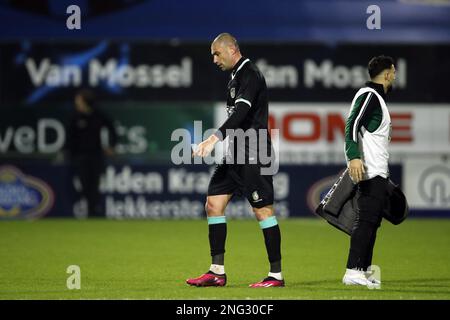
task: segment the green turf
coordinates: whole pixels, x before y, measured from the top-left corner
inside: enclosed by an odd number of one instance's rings
[[[226,265],[228,285],[222,288],[198,288],[185,285],[185,278],[199,275],[208,269],[210,263],[206,221],[197,220],[185,221],[132,221],[44,219],[32,222],[20,221],[0,222],[0,299],[254,299],[450,299],[450,220],[419,220],[409,219],[397,227],[384,222],[378,234],[373,263],[381,266],[382,290],[348,287],[341,284],[348,250],[349,237],[319,219],[302,219],[280,220],[282,235],[283,272],[286,282],[286,288],[247,288],[248,284],[261,279],[266,275],[268,268],[262,233],[256,221],[232,220],[228,222]],[[68,290],[66,286],[66,268],[70,265],[78,265],[81,269],[81,290]]]

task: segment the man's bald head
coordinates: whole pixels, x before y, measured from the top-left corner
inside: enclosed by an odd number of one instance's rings
[[[239,46],[235,37],[228,33],[220,33],[214,40],[211,45],[211,53],[213,57],[214,63],[220,67],[223,71],[232,69],[242,56],[240,52]]]
[[[213,44],[215,43],[220,45],[228,47],[232,47],[236,50],[239,51],[239,46],[237,41],[235,37],[228,33],[221,33],[214,39]]]

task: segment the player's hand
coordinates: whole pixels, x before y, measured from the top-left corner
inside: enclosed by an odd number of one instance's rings
[[[356,183],[360,182],[363,178],[365,171],[363,163],[361,160],[362,159],[354,159],[350,161],[348,166],[349,172],[349,174],[352,180]]]
[[[216,143],[219,139],[217,136],[213,135],[212,134],[209,138],[199,144],[196,151],[193,152],[193,156],[197,156],[204,157],[208,156],[212,151],[213,150]]]

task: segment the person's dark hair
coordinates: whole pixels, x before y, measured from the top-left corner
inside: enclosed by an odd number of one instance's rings
[[[83,88],[85,89],[81,89],[78,93],[89,107],[93,107],[95,106],[96,98],[95,93],[90,89],[89,89]]]
[[[383,70],[390,69],[392,65],[395,65],[393,58],[389,56],[379,55],[381,56],[374,57],[369,61],[368,66],[368,72],[371,79],[372,79],[379,75]]]

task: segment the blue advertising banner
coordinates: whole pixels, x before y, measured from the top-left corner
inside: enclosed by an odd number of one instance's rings
[[[105,217],[113,219],[187,219],[204,217],[204,205],[207,188],[213,167],[202,165],[185,165],[181,166],[163,165],[151,165],[108,164],[101,178],[100,185]],[[46,164],[25,163],[23,164],[5,164],[0,166],[0,219],[30,219],[44,217],[86,217],[86,201],[79,194],[79,182],[77,177],[73,176],[69,165],[54,166]],[[344,167],[337,165],[312,165],[308,166],[281,166],[278,173],[274,176],[275,206],[276,214],[280,217],[313,217],[315,208],[331,187]],[[226,215],[232,218],[252,218],[253,214],[247,200],[243,198],[234,198],[228,207]],[[391,179],[398,184],[402,181],[401,166],[391,166]]]

